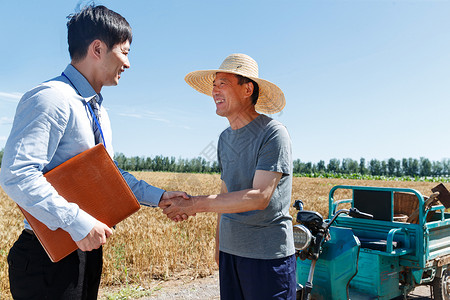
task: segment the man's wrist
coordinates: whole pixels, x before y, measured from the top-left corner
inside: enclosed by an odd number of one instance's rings
[[[78,214],[77,216],[71,224],[65,228],[61,228],[63,229],[69,233],[72,239],[76,242],[81,240],[87,236],[94,226],[97,220],[93,217],[84,211],[80,209]]]
[[[211,202],[214,201],[215,197],[215,195],[210,195],[208,196],[196,196],[192,197],[193,207],[193,212],[196,213],[211,212],[210,207],[212,207]]]

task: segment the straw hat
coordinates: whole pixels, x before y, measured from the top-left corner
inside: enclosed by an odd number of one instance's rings
[[[221,72],[234,74],[243,76],[251,79],[257,83],[259,87],[259,96],[255,108],[258,112],[272,114],[279,112],[285,107],[285,98],[281,89],[274,84],[266,80],[260,79],[258,76],[258,66],[255,60],[244,54],[231,54],[224,60],[219,69],[211,70],[203,70],[191,72],[185,76],[185,80],[189,85],[198,91],[209,96],[212,96],[213,83],[216,73]]]

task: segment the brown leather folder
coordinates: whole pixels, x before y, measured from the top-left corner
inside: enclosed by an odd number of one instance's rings
[[[94,147],[79,154],[44,174],[45,178],[50,182],[60,195],[70,202],[77,203],[80,208],[98,220],[111,227],[115,225],[135,212],[139,210],[140,206],[136,198],[111,158],[102,144],[98,144]],[[77,246],[68,233],[59,227],[54,232],[19,206],[25,217],[50,258],[53,262],[57,262],[77,249]]]

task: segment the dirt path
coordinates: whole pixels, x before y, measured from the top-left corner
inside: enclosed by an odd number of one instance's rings
[[[141,297],[135,299],[146,300],[192,300],[196,299],[209,300],[216,300],[220,299],[219,285],[218,280],[218,272],[216,271],[215,273],[205,278],[194,279],[186,277],[182,277],[178,279],[151,283],[153,292],[150,296]],[[427,300],[432,299],[431,296],[430,288],[426,286],[416,288],[406,299],[421,300]],[[398,298],[403,300],[403,297]]]
[[[156,291],[151,297],[140,298],[147,300],[164,300],[175,299],[179,300],[184,299],[201,299],[203,300],[220,299],[220,296],[218,282],[218,273],[206,278],[189,281],[190,280],[170,281],[166,282],[162,285],[160,290]],[[418,300],[427,300],[431,299],[429,287],[423,286],[417,288],[409,295],[407,299]]]
[[[421,300],[432,299],[431,296],[431,294],[430,287],[426,286],[421,286],[412,291],[408,297],[408,299]]]
[[[149,283],[145,289],[140,289],[137,293],[135,286],[132,290],[132,292],[126,292],[127,288],[125,287],[105,287],[100,289],[99,294],[99,299],[103,300],[108,299],[128,299],[151,300],[180,300],[185,299],[189,300],[193,299],[212,300],[220,299],[218,270],[213,273],[213,274],[204,278],[196,278],[180,275],[175,279],[171,279],[163,281],[153,281]],[[145,294],[147,296],[141,296]]]
[[[220,299],[218,272],[215,272],[213,275],[203,278],[193,280],[188,278],[183,278],[176,280],[172,280],[160,283],[157,288],[151,296],[142,298],[140,299],[149,300],[193,299]]]

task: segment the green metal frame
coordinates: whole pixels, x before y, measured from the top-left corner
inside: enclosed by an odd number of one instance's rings
[[[361,249],[361,251],[371,252],[385,256],[395,256],[399,257],[399,263],[403,268],[410,269],[416,285],[425,282],[422,276],[424,271],[436,268],[436,259],[444,257],[448,260],[450,260],[450,222],[450,214],[445,212],[445,207],[441,205],[433,206],[429,211],[437,211],[432,221],[426,222],[427,215],[424,211],[424,199],[421,193],[413,189],[405,188],[375,187],[339,185],[332,188],[329,193],[329,219],[333,216],[337,210],[338,206],[345,203],[349,203],[353,206],[353,194],[351,199],[346,199],[335,201],[334,196],[335,191],[339,189],[376,191],[386,191],[391,193],[392,209],[393,207],[394,192],[405,192],[415,194],[419,202],[419,219],[418,224],[373,220],[351,218],[347,216],[339,216],[336,221],[336,226],[352,228],[356,235],[370,236],[372,233],[376,239],[382,237],[387,241],[386,251],[373,250],[369,249]],[[397,239],[402,241],[403,245],[401,249],[394,249],[393,241]]]

